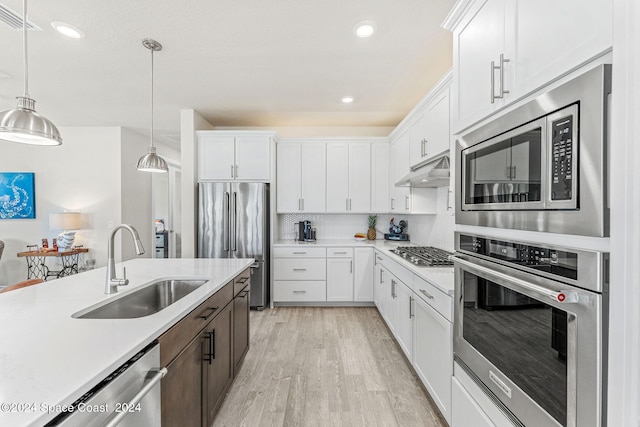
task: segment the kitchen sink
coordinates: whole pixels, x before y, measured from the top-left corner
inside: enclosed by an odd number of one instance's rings
[[[195,290],[207,282],[207,280],[201,279],[162,279],[151,283],[133,292],[129,293],[107,303],[94,308],[82,310],[72,315],[73,318],[88,319],[123,319],[144,317],[158,312],[171,305]]]

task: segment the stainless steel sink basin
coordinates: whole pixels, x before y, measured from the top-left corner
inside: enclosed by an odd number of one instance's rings
[[[135,318],[144,317],[158,312],[169,306],[195,290],[207,282],[207,280],[201,279],[162,279],[154,282],[140,289],[125,295],[89,311],[83,310],[72,315],[73,318],[92,319],[114,319]]]

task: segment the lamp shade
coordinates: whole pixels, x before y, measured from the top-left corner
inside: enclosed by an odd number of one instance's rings
[[[146,172],[168,172],[168,167],[166,162],[161,156],[157,155],[155,146],[150,146],[147,153],[138,160],[137,167],[138,170]]]
[[[49,230],[76,230],[82,228],[82,214],[79,212],[63,212],[61,213],[55,213],[49,214]]]
[[[29,98],[22,97],[18,97],[18,105],[16,108],[2,112],[0,112],[0,139],[26,144],[39,145],[51,145],[53,146],[62,144],[62,139],[56,126],[50,121],[36,112],[33,108],[35,101]]]

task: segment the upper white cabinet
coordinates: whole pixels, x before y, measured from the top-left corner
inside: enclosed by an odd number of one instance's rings
[[[396,187],[395,184],[410,171],[410,135],[408,131],[405,131],[392,140],[390,146],[390,154],[389,158],[390,166],[390,212],[395,213],[411,213],[411,191],[410,187]]]
[[[342,213],[346,212],[355,213],[369,213],[371,208],[371,144],[367,142],[332,142],[327,144],[327,212]]]
[[[611,48],[613,39],[613,3],[608,0],[565,0],[561,1],[545,0],[533,2],[525,0],[458,0],[443,26],[453,32],[454,46],[454,102],[455,109],[454,132],[459,131],[483,119],[495,111],[518,100],[605,52]]]
[[[450,100],[449,92],[451,80],[451,74],[447,74],[436,86],[433,91],[425,98],[426,103],[411,115],[416,117],[411,120],[409,132],[410,140],[410,164],[413,166],[427,159],[448,149],[451,137],[450,126]]]
[[[277,193],[276,200],[278,213],[296,212],[309,212],[318,213],[325,212],[326,180],[326,147],[324,143],[310,142],[282,142],[277,145]]]
[[[371,212],[376,213],[388,213],[390,210],[390,179],[389,142],[376,142],[371,145]]]
[[[241,132],[219,131],[198,131],[198,181],[231,181],[235,180],[250,181],[270,181],[271,161],[270,153],[272,144],[275,139],[275,132]]]

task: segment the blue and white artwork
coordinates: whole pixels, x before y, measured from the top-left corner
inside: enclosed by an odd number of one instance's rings
[[[22,219],[35,218],[35,196],[34,173],[22,172],[0,172],[0,219]]]

